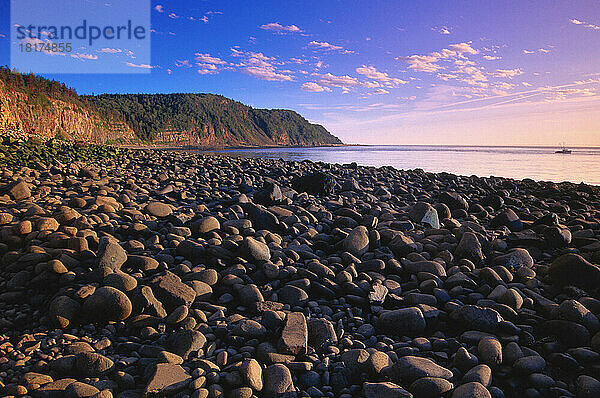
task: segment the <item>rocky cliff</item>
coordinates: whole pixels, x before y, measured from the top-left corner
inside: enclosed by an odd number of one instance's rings
[[[63,138],[79,140],[97,143],[116,142],[128,143],[136,141],[137,139],[132,129],[122,122],[109,122],[92,109],[84,104],[73,101],[67,101],[55,98],[44,94],[18,90],[7,86],[6,82],[0,81],[0,127],[23,131],[47,139],[58,136]]]
[[[24,131],[47,139],[57,137],[80,140],[96,143],[129,143],[140,142],[213,147],[252,146],[310,146],[343,144],[340,140],[331,134],[322,126],[311,123],[294,111],[277,109],[255,109],[220,95],[179,93],[175,94],[107,94],[95,96],[80,96],[60,82],[52,81],[39,76],[19,74],[0,67],[0,128]]]

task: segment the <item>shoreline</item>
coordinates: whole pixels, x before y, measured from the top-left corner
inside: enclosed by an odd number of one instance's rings
[[[220,393],[231,397],[243,390],[245,396],[374,396],[373,390],[419,397],[435,386],[441,396],[455,395],[470,387],[487,396],[521,396],[533,388],[543,397],[553,385],[575,393],[575,386],[592,380],[579,378],[595,367],[574,353],[600,351],[600,272],[595,264],[600,263],[600,189],[594,186],[479,177],[315,162],[298,162],[179,151],[132,150],[88,161],[4,170],[0,175],[0,251],[2,255],[0,307],[6,360],[0,364],[0,390],[6,395],[20,387],[35,396],[47,390],[64,395],[76,387],[117,396],[139,396],[170,391],[197,398]],[[568,358],[567,366],[582,370],[564,373],[564,362],[554,360],[558,353]]]

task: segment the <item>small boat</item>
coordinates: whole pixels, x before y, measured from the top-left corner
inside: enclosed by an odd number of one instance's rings
[[[563,143],[562,146],[563,147],[559,150],[555,151],[556,154],[571,154],[572,152],[571,150],[567,148],[565,143]]]

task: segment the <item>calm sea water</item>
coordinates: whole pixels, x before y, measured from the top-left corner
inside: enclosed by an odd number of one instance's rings
[[[536,180],[552,181],[556,182],[567,181],[600,185],[600,148],[572,148],[572,154],[555,154],[556,147],[480,147],[440,146],[357,146],[349,147],[239,149],[212,152],[225,153],[239,156],[282,159],[299,161],[307,160],[341,164],[355,162],[360,165],[371,166],[392,166],[399,169],[412,169],[419,168],[431,172],[447,172],[462,175],[492,176],[507,177],[518,179],[530,178]]]

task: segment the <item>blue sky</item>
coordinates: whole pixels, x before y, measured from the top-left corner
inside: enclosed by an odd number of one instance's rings
[[[134,58],[128,60],[132,70],[147,69],[150,74],[54,74],[46,76],[65,82],[80,93],[197,92],[217,93],[256,107],[294,109],[312,121],[320,123],[346,142],[377,144],[555,145],[561,140],[573,145],[600,145],[600,103],[598,93],[600,78],[600,8],[597,1],[363,1],[197,1],[155,1],[151,3],[152,55],[150,64],[137,64]],[[9,33],[8,0],[1,0],[0,64],[9,64]],[[111,48],[93,53],[85,62],[93,63],[104,57],[124,57],[124,48]],[[110,0],[101,0],[106,7],[111,7]]]

